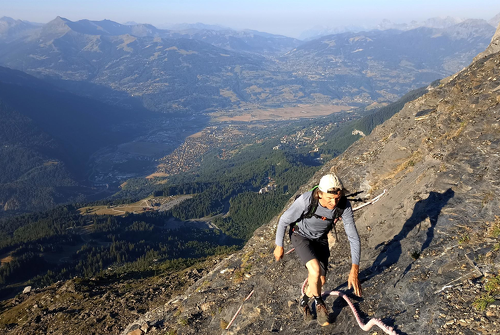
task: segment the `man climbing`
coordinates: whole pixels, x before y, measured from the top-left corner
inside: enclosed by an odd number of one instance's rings
[[[280,218],[276,235],[276,247],[274,251],[274,256],[277,262],[284,256],[283,243],[286,227],[290,225],[291,233],[291,241],[299,258],[308,271],[308,286],[305,291],[307,293],[300,298],[299,308],[306,322],[312,320],[312,315],[309,306],[309,299],[313,297],[316,307],[317,321],[322,326],[329,325],[329,314],[321,295],[321,290],[326,280],[326,275],[330,253],[327,234],[332,230],[336,218],[341,218],[350,244],[352,261],[352,265],[348,281],[348,289],[352,287],[356,296],[361,296],[362,292],[360,283],[358,278],[360,254],[360,240],[355,226],[352,208],[345,196],[343,184],[335,174],[328,174],[322,177],[318,186],[312,190],[301,195]]]

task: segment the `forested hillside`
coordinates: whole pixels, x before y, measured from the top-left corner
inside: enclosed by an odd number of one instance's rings
[[[358,133],[362,132],[365,136],[370,134],[374,128],[387,120],[402,109],[407,102],[414,100],[427,92],[428,88],[424,87],[409,92],[395,102],[375,110],[358,120],[353,121],[343,127],[334,129],[327,142],[321,149],[322,153],[331,155],[331,157],[337,156],[344,152],[347,148],[357,140],[363,136]],[[438,83],[437,81],[430,85],[434,87]]]
[[[145,120],[153,118],[153,113],[145,112],[140,118],[134,111],[112,107],[90,99],[76,96],[19,71],[0,67],[0,214],[6,212],[42,210],[50,208],[63,201],[81,201],[82,195],[92,193],[92,190],[84,188],[85,182],[86,165],[91,154],[102,147],[118,144],[132,139],[146,130],[140,124]]]
[[[2,234],[0,242],[0,254],[9,256],[13,260],[0,267],[0,284],[4,289],[7,285],[27,281],[37,286],[46,286],[58,280],[64,280],[77,276],[88,278],[101,274],[112,265],[117,268],[117,273],[150,271],[151,267],[159,265],[162,270],[170,270],[171,266],[182,268],[193,263],[194,259],[227,252],[235,249],[240,241],[225,237],[218,230],[186,229],[166,230],[162,227],[171,214],[167,213],[136,215],[128,215],[124,217],[102,216],[84,216],[79,214],[75,207],[64,206],[42,214],[31,214],[2,222]],[[9,290],[5,288],[2,295],[8,294]]]

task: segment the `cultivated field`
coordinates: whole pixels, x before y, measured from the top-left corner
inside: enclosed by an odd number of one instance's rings
[[[297,105],[299,106],[261,110],[254,110],[235,115],[235,112],[222,111],[210,114],[215,121],[225,122],[230,121],[237,121],[244,122],[268,120],[287,120],[301,118],[311,118],[329,115],[335,113],[352,109],[352,107],[348,106],[320,105]]]

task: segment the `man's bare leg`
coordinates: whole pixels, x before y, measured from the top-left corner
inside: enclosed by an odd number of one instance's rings
[[[308,285],[305,292],[308,297],[316,296],[316,297],[320,296],[322,288],[326,281],[326,277],[321,275],[321,270],[320,265],[317,259],[312,259],[306,263],[306,267],[308,270]]]
[[[325,276],[321,275],[319,263],[317,259],[313,259],[306,263],[306,266],[308,270],[308,286],[306,289],[306,295],[309,297],[314,297],[316,303],[316,307],[317,321],[321,326],[325,326],[329,324],[329,316],[324,302],[321,296],[321,291],[322,287],[326,281]]]

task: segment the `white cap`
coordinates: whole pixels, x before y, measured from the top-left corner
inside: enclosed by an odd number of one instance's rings
[[[327,193],[327,192],[337,188],[339,189],[343,189],[343,185],[341,181],[335,174],[331,173],[324,176],[321,179],[318,187],[320,191]]]

